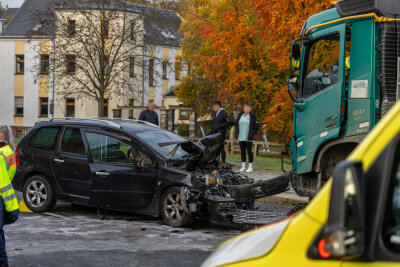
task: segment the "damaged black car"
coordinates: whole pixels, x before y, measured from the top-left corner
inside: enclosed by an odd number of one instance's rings
[[[205,218],[216,224],[230,225],[257,222],[257,212],[254,207],[255,199],[283,192],[288,188],[290,173],[269,180],[257,181],[241,173],[235,172],[229,164],[221,164],[215,159],[220,138],[218,134],[205,137],[197,142],[193,142],[166,130],[142,121],[110,119],[52,118],[38,123],[26,134],[17,147],[18,167],[13,183],[16,190],[22,191],[25,204],[35,212],[50,211],[58,200],[96,207],[100,210],[119,210],[152,215],[157,217],[161,215],[166,224],[178,227],[188,227],[195,218]]]

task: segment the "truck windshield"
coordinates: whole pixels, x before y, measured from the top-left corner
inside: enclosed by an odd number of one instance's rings
[[[180,161],[185,159],[191,156],[189,147],[192,147],[191,142],[184,138],[180,136],[170,132],[166,131],[144,131],[136,134],[139,138],[156,151],[166,158],[175,161]]]

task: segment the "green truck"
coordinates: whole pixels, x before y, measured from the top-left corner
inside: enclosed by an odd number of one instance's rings
[[[290,144],[291,162],[296,174],[291,177],[292,188],[300,195],[312,197],[316,193],[332,174],[334,166],[341,160],[346,158],[357,145],[385,114],[398,99],[400,91],[400,0],[341,0],[334,3],[330,9],[312,16],[305,22],[299,37],[293,41],[290,59],[291,65],[288,83],[289,93],[294,102],[293,127],[293,138]]]

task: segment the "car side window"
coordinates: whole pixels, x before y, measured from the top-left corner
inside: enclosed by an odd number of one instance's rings
[[[28,147],[39,149],[50,150],[54,150],[59,132],[60,132],[60,127],[42,127],[35,133],[33,135],[30,139],[27,144]]]
[[[153,166],[153,162],[148,156],[138,149],[133,147],[132,148],[128,153],[129,161],[133,163],[137,166],[141,168],[149,168]]]
[[[64,132],[63,137],[61,142],[61,146],[60,151],[70,153],[82,155],[86,155],[86,152],[83,140],[80,129],[78,128],[66,128]]]
[[[396,150],[394,158],[390,181],[389,190],[386,208],[384,220],[383,235],[383,239],[387,247],[393,252],[400,254],[400,144],[398,144]]]
[[[92,157],[94,163],[130,163],[129,154],[131,149],[130,145],[118,139],[106,135],[95,133],[89,132],[85,133],[88,143],[89,147]]]
[[[340,43],[340,35],[338,33],[326,36],[317,39],[308,50],[308,63],[303,84],[302,97],[307,98],[337,83],[338,82]]]

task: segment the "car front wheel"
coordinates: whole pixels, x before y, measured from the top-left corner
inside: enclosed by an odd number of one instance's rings
[[[166,224],[177,227],[186,227],[190,226],[193,222],[194,218],[184,210],[181,199],[180,191],[180,187],[171,187],[166,190],[162,196],[161,201],[161,214]]]
[[[25,202],[29,209],[35,212],[45,212],[51,210],[54,206],[56,202],[53,190],[49,182],[44,177],[39,175],[36,175],[29,178],[25,183],[23,189],[23,197]]]

